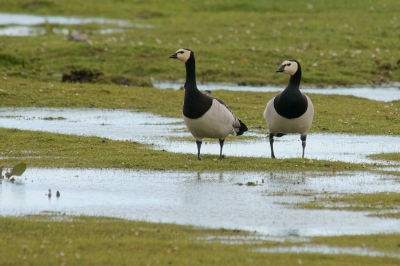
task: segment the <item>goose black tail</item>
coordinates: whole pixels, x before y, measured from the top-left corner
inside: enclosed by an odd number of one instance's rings
[[[248,129],[246,125],[240,120],[239,119],[240,125],[239,129],[238,127],[238,132],[235,134],[239,135],[243,135],[244,132],[248,131]]]

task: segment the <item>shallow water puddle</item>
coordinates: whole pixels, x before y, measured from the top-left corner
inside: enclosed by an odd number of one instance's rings
[[[270,236],[285,237],[304,237],[321,235],[368,234],[383,232],[400,232],[400,220],[368,217],[366,212],[292,209],[288,203],[308,201],[325,192],[340,193],[400,192],[400,188],[395,180],[388,179],[386,175],[382,176],[369,173],[342,173],[340,177],[311,175],[304,173],[293,174],[283,173],[232,172],[214,173],[144,171],[111,169],[56,169],[28,168],[22,177],[18,177],[19,182],[15,183],[4,181],[0,185],[0,215],[18,215],[55,212],[71,214],[102,215],[158,222],[171,222],[216,228],[220,227],[256,231]],[[237,185],[252,182],[260,184],[256,186]],[[46,197],[47,189],[52,189],[52,198]],[[57,189],[62,194],[58,199],[55,195]],[[311,196],[296,196],[304,193]]]
[[[292,236],[288,236],[284,237],[255,234],[256,235],[236,236],[231,237],[227,236],[217,236],[211,235],[197,239],[213,243],[217,242],[224,244],[258,244],[262,245],[265,241],[284,242],[288,242],[293,244],[293,246],[263,247],[254,249],[255,252],[278,253],[297,253],[295,254],[303,253],[336,254],[344,254],[375,257],[385,257],[400,258],[400,254],[394,253],[387,253],[364,247],[340,247],[324,245],[317,245],[307,244],[310,238],[306,237]],[[301,265],[301,260],[298,264]]]
[[[74,17],[52,16],[37,15],[27,14],[18,14],[4,13],[0,13],[0,25],[35,25],[48,23],[53,24],[63,24],[67,25],[82,24],[96,23],[101,24],[115,24],[122,27],[125,26],[132,26],[132,23],[128,20],[107,19],[103,18],[84,18]]]
[[[0,28],[0,36],[34,36],[46,33],[46,28],[42,27],[36,27],[39,25],[48,24],[71,25],[85,24],[94,23],[106,25],[115,25],[120,28],[111,28],[100,30],[99,33],[104,34],[119,32],[121,32],[121,28],[125,27],[147,28],[151,28],[154,26],[150,24],[133,23],[128,20],[123,20],[99,18],[85,18],[73,17],[51,16],[20,14],[0,13],[0,26],[5,26]],[[53,33],[68,35],[71,30],[54,27],[52,29]]]
[[[365,157],[370,154],[385,152],[399,152],[399,148],[392,144],[400,142],[400,137],[392,136],[384,136],[333,134],[316,133],[308,135],[305,156],[308,159],[317,159],[335,161],[341,161],[355,163],[371,163],[388,164],[389,162],[373,160]],[[225,141],[223,153],[228,156],[270,157],[270,148],[267,136],[265,134],[261,139],[229,142],[229,138]],[[300,158],[302,154],[302,147],[299,135],[288,135],[281,138],[276,138],[274,144],[274,151],[277,159],[294,158]],[[165,149],[172,152],[195,153],[197,149],[194,142],[185,141],[179,142],[175,141],[169,146],[161,146]],[[213,141],[201,147],[202,153],[213,154],[218,155],[219,149],[219,145],[217,141]]]
[[[301,91],[308,94],[312,93],[317,94],[327,94],[348,95],[352,95],[357,97],[369,99],[379,101],[388,102],[400,99],[400,89],[394,86],[393,87],[389,87],[367,88],[368,87],[353,88],[301,88]],[[285,87],[261,86],[241,86],[233,84],[197,84],[198,88],[202,91],[208,90],[212,91],[219,90],[242,91],[267,92],[275,92],[280,93]],[[183,85],[183,83],[163,82],[153,82],[154,87],[162,89],[171,89],[179,90]],[[266,99],[267,102],[270,99]]]
[[[380,251],[372,250],[367,248],[355,247],[335,247],[323,245],[307,245],[303,246],[282,247],[266,248],[261,248],[254,250],[257,251],[272,253],[308,253],[331,254],[345,254],[362,256],[377,257],[385,257],[400,258],[400,255],[395,253],[385,253]]]
[[[154,148],[173,152],[195,154],[197,150],[195,141],[180,140],[173,137],[189,137],[190,133],[186,129],[181,118],[166,118],[148,113],[142,113],[126,110],[76,109],[48,108],[0,108],[0,127],[53,132],[57,133],[96,136],[117,140],[129,140],[149,144],[154,144]],[[387,164],[387,162],[376,161],[365,158],[368,154],[384,152],[398,152],[397,146],[392,144],[400,142],[400,136],[382,136],[310,133],[307,140],[306,158],[341,161],[356,163],[378,163]],[[270,157],[269,143],[267,137],[267,129],[265,135],[252,133],[246,134],[258,137],[251,140],[238,137],[234,142],[232,137],[228,137],[224,146],[224,155],[229,156],[241,156]],[[276,138],[274,145],[276,155],[278,159],[287,158],[300,158],[302,150],[301,143],[298,135],[290,135],[280,138]],[[219,154],[219,141],[211,140],[205,142],[202,147],[202,154]]]
[[[76,108],[72,109],[52,108],[0,108],[0,126],[7,128],[16,128],[26,130],[45,131],[49,132],[91,136],[97,136],[117,140],[129,140],[141,142],[149,144],[163,137],[173,136],[171,131],[182,129],[182,125],[176,124],[183,121],[177,118],[165,118],[148,113],[141,113],[127,110],[95,109],[84,109]]]

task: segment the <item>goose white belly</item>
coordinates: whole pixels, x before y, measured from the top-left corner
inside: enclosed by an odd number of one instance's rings
[[[268,103],[266,108],[264,112],[264,116],[270,133],[281,133],[288,134],[293,133],[306,134],[311,127],[314,113],[313,105],[310,99],[306,95],[308,103],[308,107],[305,113],[301,116],[297,118],[290,119],[283,117],[277,113],[274,107],[274,101],[275,97],[272,98]]]
[[[233,126],[234,122],[234,117],[232,113],[224,106],[214,99],[211,107],[204,115],[199,118],[195,119],[191,119],[183,116],[185,124],[189,130],[196,140],[201,140],[204,138],[212,138],[225,139],[229,134],[236,135],[236,131],[235,131]]]

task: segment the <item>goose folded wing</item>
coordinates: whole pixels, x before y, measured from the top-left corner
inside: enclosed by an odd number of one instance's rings
[[[218,98],[212,97],[212,98],[216,100],[222,105],[226,108],[227,108],[234,118],[234,121],[232,126],[234,127],[237,134],[237,135],[241,135],[246,131],[248,130],[247,126],[237,117],[225,102]]]

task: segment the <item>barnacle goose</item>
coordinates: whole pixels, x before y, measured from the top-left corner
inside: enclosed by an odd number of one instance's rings
[[[281,137],[286,134],[295,133],[301,134],[302,148],[302,156],[304,159],[304,152],[306,145],[306,137],[312,123],[314,112],[313,105],[310,98],[300,92],[299,87],[302,73],[300,63],[295,60],[289,60],[283,62],[279,69],[275,72],[281,72],[291,75],[290,80],[288,85],[283,92],[272,97],[268,103],[264,112],[264,116],[269,132],[269,139],[271,151],[271,157],[275,158],[273,147],[274,136]]]
[[[221,100],[208,95],[199,91],[196,84],[195,67],[195,57],[193,51],[186,49],[179,49],[168,58],[177,59],[185,63],[186,70],[185,93],[183,107],[182,111],[185,124],[195,139],[196,141],[198,153],[197,154],[197,159],[201,161],[200,152],[202,142],[204,138],[215,138],[219,139],[220,147],[220,154],[219,159],[223,158],[222,151],[225,138],[230,134],[234,136],[241,135],[248,130],[246,125],[239,120],[228,106]]]

